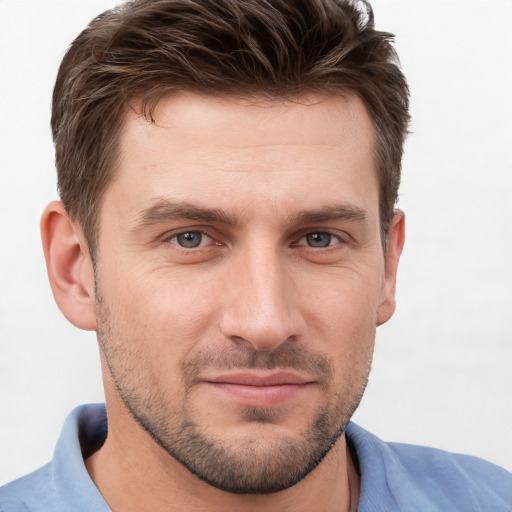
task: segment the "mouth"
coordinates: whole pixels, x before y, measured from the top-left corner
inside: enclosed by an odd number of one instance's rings
[[[262,372],[248,372],[225,373],[221,375],[209,376],[201,381],[212,391],[225,399],[235,402],[246,407],[253,407],[266,408],[280,406],[297,398],[313,385],[315,381],[290,372],[282,371],[266,373]]]

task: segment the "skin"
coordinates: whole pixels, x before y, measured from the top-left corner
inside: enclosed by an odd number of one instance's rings
[[[404,217],[400,211],[395,214],[384,255],[380,238],[377,172],[373,156],[373,126],[364,106],[356,97],[336,98],[307,97],[297,102],[246,101],[183,95],[165,99],[157,106],[155,125],[129,111],[122,134],[119,168],[102,201],[95,273],[81,229],[70,220],[59,202],[50,204],[43,215],[42,233],[50,280],[58,305],[69,320],[80,328],[98,330],[110,433],[103,447],[85,462],[91,476],[113,511],[234,510],[356,510],[360,481],[342,434],[320,464],[294,486],[269,494],[233,494],[201,480],[169,454],[132,416],[181,433],[186,424],[244,463],[251,478],[264,468],[283,465],[290,447],[309,446],[308,436],[322,411],[327,414],[330,435],[334,441],[360,400],[371,364],[376,327],[393,315],[396,271],[404,240]],[[297,385],[234,386],[215,381],[240,371],[262,380],[284,369],[301,383]]]

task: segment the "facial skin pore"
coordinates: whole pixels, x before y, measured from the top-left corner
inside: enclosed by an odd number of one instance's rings
[[[114,512],[137,510],[356,510],[358,478],[347,452],[343,429],[358,404],[365,386],[371,363],[376,328],[393,314],[396,270],[403,243],[404,219],[399,211],[395,216],[384,255],[380,238],[378,182],[373,153],[373,127],[363,104],[356,98],[305,97],[296,102],[247,101],[183,95],[163,99],[156,109],[154,125],[130,110],[123,129],[118,172],[103,197],[94,272],[81,230],[68,219],[58,202],[49,206],[43,218],[43,237],[52,286],[60,308],[76,326],[97,330],[104,375],[109,431],[104,447],[86,461],[91,476]],[[58,257],[69,262],[66,276],[58,278]],[[58,241],[67,240],[68,252],[58,250]]]

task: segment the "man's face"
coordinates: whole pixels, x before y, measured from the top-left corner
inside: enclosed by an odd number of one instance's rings
[[[301,479],[320,462],[339,436],[360,400],[370,368],[376,326],[391,315],[380,306],[387,300],[385,261],[379,236],[378,185],[373,153],[373,133],[370,119],[359,99],[308,98],[300,102],[250,102],[185,95],[166,99],[157,106],[154,125],[130,112],[122,134],[118,174],[105,193],[101,212],[96,275],[96,310],[99,340],[106,371],[107,405],[119,394],[126,409],[160,446],[202,479],[219,488],[233,492],[256,493],[283,490]]]

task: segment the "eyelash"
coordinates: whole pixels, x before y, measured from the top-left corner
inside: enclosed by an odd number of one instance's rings
[[[338,233],[330,230],[309,230],[304,232],[290,244],[290,247],[303,247],[317,251],[317,250],[322,249],[326,250],[333,249],[337,246],[348,243],[347,237],[342,236]],[[166,236],[163,240],[164,243],[169,243],[178,247],[183,250],[187,251],[196,250],[204,248],[203,244],[195,247],[185,247],[177,242],[177,238],[188,233],[193,234],[199,234],[204,237],[207,237],[214,241],[214,246],[221,246],[222,244],[216,241],[214,236],[205,230],[198,228],[189,228]],[[300,243],[302,240],[311,235],[326,235],[331,237],[327,246],[314,246]],[[331,245],[332,239],[335,239],[335,243]]]
[[[196,228],[197,229],[192,228],[180,231],[166,236],[163,240],[164,243],[169,243],[177,246],[182,249],[186,250],[197,249],[204,247],[200,245],[198,247],[188,248],[182,246],[178,243],[173,243],[173,240],[177,240],[178,237],[189,233],[192,234],[199,234],[203,236],[207,237],[214,241],[215,241],[214,236],[204,230]],[[213,245],[222,245],[217,242]]]
[[[326,250],[335,248],[338,245],[346,243],[346,240],[339,234],[329,230],[316,230],[312,231],[308,231],[302,234],[297,240],[291,244],[292,247],[303,246],[313,250],[322,249]],[[305,244],[298,243],[307,237],[313,235],[325,235],[330,236],[329,245],[325,246],[316,246]],[[334,239],[335,243],[331,245],[332,239]]]

